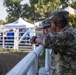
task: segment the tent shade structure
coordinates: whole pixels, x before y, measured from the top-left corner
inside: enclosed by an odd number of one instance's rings
[[[7,24],[4,25],[4,28],[34,28],[34,25],[25,21],[21,18],[20,18],[14,22]]]
[[[76,14],[76,10],[73,8],[69,6],[63,9],[69,12],[69,14]]]

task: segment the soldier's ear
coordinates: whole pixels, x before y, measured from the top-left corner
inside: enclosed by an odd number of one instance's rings
[[[55,25],[53,23],[52,27],[55,28]]]
[[[54,27],[57,27],[57,22],[54,22]]]
[[[54,22],[51,23],[52,27],[54,27],[55,29],[56,26]]]

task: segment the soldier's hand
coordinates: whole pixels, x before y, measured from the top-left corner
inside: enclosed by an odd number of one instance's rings
[[[33,44],[37,43],[35,41],[37,37],[38,36],[33,36],[30,40],[31,45],[32,44]]]
[[[30,41],[31,44],[35,44],[40,45],[38,44],[43,44],[43,40],[44,36],[40,36],[40,37],[33,36],[31,40]]]

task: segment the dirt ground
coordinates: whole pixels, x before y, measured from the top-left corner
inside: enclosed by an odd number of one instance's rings
[[[4,75],[16,65],[25,55],[23,54],[19,54],[7,53],[0,53],[0,75]]]
[[[22,58],[26,56],[26,54],[18,54],[12,53],[8,52],[10,53],[0,53],[0,75],[4,75],[14,67]],[[39,68],[45,65],[44,64],[43,57],[45,56],[43,56],[39,58],[38,61],[38,66]]]

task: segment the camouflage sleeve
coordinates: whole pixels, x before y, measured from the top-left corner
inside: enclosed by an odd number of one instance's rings
[[[64,32],[60,32],[56,33],[58,32],[51,33],[51,32],[46,35],[43,40],[43,44],[45,48],[51,48],[55,50],[60,50],[60,48],[63,48],[68,46],[70,44],[68,43],[72,43],[71,42],[74,38],[73,34],[70,33],[72,32],[66,32],[68,31]]]

